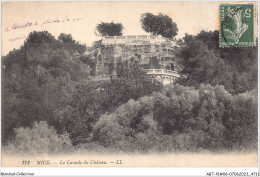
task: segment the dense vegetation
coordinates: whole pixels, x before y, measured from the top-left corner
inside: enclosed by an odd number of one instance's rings
[[[11,51],[7,56],[2,57],[2,144],[7,146],[15,152],[27,150],[31,153],[53,153],[77,150],[112,151],[116,150],[126,152],[175,151],[192,151],[255,150],[257,146],[257,48],[218,48],[218,31],[210,32],[203,31],[196,36],[186,35],[182,40],[178,41],[177,55],[181,60],[184,67],[183,72],[184,77],[180,78],[177,83],[164,87],[158,82],[147,76],[145,71],[136,63],[131,63],[129,68],[123,63],[119,64],[117,70],[118,76],[107,81],[94,81],[88,72],[95,62],[93,58],[85,55],[86,47],[73,40],[72,35],[62,34],[56,39],[47,32],[34,32],[30,34],[21,49]],[[45,149],[38,149],[43,145]]]
[[[168,16],[160,13],[157,15],[155,15],[151,13],[143,13],[140,20],[142,27],[142,29],[147,32],[152,34],[153,35],[160,35],[166,38],[172,38],[177,35],[178,30],[177,25],[176,23],[172,21],[172,19]]]
[[[105,23],[103,22],[99,24],[96,27],[96,31],[97,35],[104,36],[122,36],[123,25],[120,23],[113,23],[115,22]]]
[[[256,88],[257,86],[257,47],[241,48],[220,48],[218,45],[219,35],[218,31],[210,32],[201,31],[197,36],[186,35],[181,42],[179,40],[180,47],[180,51],[179,56],[184,66],[183,74],[187,74],[187,78],[180,79],[179,83],[183,85],[199,87],[200,84],[223,85],[227,91],[234,94],[246,92]]]

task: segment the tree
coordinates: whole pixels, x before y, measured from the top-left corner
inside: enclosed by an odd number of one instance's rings
[[[230,48],[230,49],[218,47],[218,31],[210,32],[201,31],[198,35],[194,36],[186,34],[182,41],[178,41],[180,46],[178,56],[181,60],[182,64],[184,68],[182,72],[188,76],[185,78],[181,78],[178,82],[182,85],[194,86],[198,87],[200,84],[223,85],[229,92],[237,94],[238,93],[242,93],[256,88],[257,84],[257,48],[244,49]]]
[[[140,67],[137,63],[131,63],[129,68],[124,67],[124,69],[117,69],[118,73],[118,77],[117,79],[113,79],[109,85],[110,86],[106,88],[106,92],[108,96],[104,104],[105,107],[114,108],[119,105],[125,103],[130,99],[135,99],[135,100],[143,96],[152,94],[154,92],[160,91],[162,88],[162,84],[156,80],[148,76],[144,69]],[[122,65],[124,64],[121,64],[117,66],[119,66],[123,68]]]
[[[141,15],[141,20],[142,27],[145,31],[154,35],[160,35],[167,38],[171,38],[177,35],[178,29],[176,23],[173,22],[171,18],[166,15],[159,13],[159,15],[155,15],[151,13],[146,13]]]
[[[72,37],[71,34],[69,34],[61,33],[58,38],[58,40],[62,41],[64,43],[75,42]]]
[[[15,134],[14,139],[8,142],[7,151],[11,151],[13,153],[22,153],[35,154],[39,154],[43,153],[52,154],[71,151],[73,147],[67,133],[66,135],[66,133],[59,135],[54,128],[55,127],[49,126],[46,121],[42,121],[38,122],[34,122],[33,126],[31,128],[27,127],[26,128],[22,127],[18,128],[15,129]]]
[[[80,61],[75,59],[73,53],[77,52],[78,48],[71,48],[69,50],[65,40],[61,41],[56,40],[49,32],[31,32],[24,44],[20,49],[10,52],[7,56],[3,58],[2,65],[6,67],[2,72],[2,98],[5,103],[2,107],[2,119],[4,126],[2,130],[2,142],[5,143],[14,135],[14,128],[30,126],[36,121],[47,121],[49,125],[51,125],[57,128],[57,116],[61,109],[66,106],[65,104],[70,96],[76,82],[80,82],[86,79],[87,75],[86,69],[84,67],[85,64]],[[70,41],[75,41],[69,37]]]
[[[214,86],[201,84],[198,90],[191,87],[186,87],[176,84],[164,87],[161,92],[142,97],[137,100],[132,99],[118,107],[112,112],[103,114],[93,127],[92,135],[89,142],[100,145],[106,148],[119,149],[125,151],[162,151],[193,151],[208,150],[213,151],[232,150],[253,150],[257,149],[257,90],[237,95],[233,95],[226,91],[223,86]]]
[[[83,54],[86,50],[86,46],[81,44],[80,44],[73,39],[71,35],[72,34],[67,34],[61,33],[58,38],[58,40],[62,42],[65,49],[71,53],[75,52],[75,51],[81,54]]]
[[[42,31],[38,32],[34,31],[30,33],[26,40],[24,44],[24,47],[27,48],[32,46],[36,46],[48,43],[52,43],[56,42],[55,37],[53,35],[46,31]]]
[[[258,137],[257,132],[258,128],[257,123],[258,119],[257,110],[257,90],[252,90],[252,91],[239,94],[233,97],[231,104],[227,106],[223,122],[223,124],[226,128],[224,134],[226,142],[227,147],[236,150],[243,150],[247,149],[251,150],[253,149],[257,149],[257,143]]]
[[[198,88],[200,84],[223,85],[230,91],[232,90],[233,86],[232,80],[233,78],[230,65],[227,65],[224,60],[216,55],[213,50],[209,50],[207,45],[201,41],[196,39],[195,37],[190,35],[186,35],[183,39],[184,39],[184,44],[180,46],[180,50],[179,57],[183,60],[181,60],[184,67],[182,72],[188,76],[177,81],[182,85],[194,86]]]
[[[117,23],[111,22],[112,23],[107,23],[101,22],[103,23],[98,24],[96,28],[96,29],[99,34],[99,35],[104,36],[122,36],[123,25],[121,23]]]
[[[97,82],[93,81],[82,81],[81,83],[77,84],[72,96],[68,101],[67,106],[62,109],[60,113],[60,123],[65,129],[69,134],[72,141],[74,145],[87,142],[93,130],[93,127],[100,118],[101,115],[105,113],[110,113],[114,111],[118,106],[127,102],[131,99],[136,100],[146,95],[149,95],[162,89],[162,85],[157,81],[149,77],[143,69],[139,67],[136,63],[131,64],[128,70],[124,65],[119,63],[125,70],[120,70],[117,78],[111,80],[110,82],[104,81]]]

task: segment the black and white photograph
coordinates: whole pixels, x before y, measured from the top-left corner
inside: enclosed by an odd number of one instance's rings
[[[65,1],[54,2],[40,1],[21,2],[15,1],[6,1],[1,3],[1,47],[1,166],[8,167],[235,167],[258,167],[258,12],[258,3],[254,1],[221,1],[217,2],[171,1],[132,1],[103,1],[97,2],[85,1],[81,2]]]

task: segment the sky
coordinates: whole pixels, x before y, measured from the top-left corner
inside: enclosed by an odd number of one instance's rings
[[[219,2],[166,2],[107,2],[104,1],[100,2],[2,2],[2,57],[15,48],[19,49],[30,32],[35,31],[48,31],[57,38],[62,33],[71,34],[73,38],[83,44],[90,46],[94,40],[100,40],[100,36],[95,35],[95,27],[102,22],[111,22],[120,23],[124,26],[123,35],[149,35],[141,27],[140,18],[143,13],[149,12],[155,14],[161,13],[169,16],[176,23],[179,30],[176,38],[182,38],[186,33],[195,35],[199,33],[201,30],[210,31],[218,29],[218,12]]]

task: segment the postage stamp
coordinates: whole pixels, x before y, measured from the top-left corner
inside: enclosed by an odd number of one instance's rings
[[[254,26],[254,4],[220,4],[220,12],[219,10],[220,20],[220,47],[250,47],[255,45]]]

